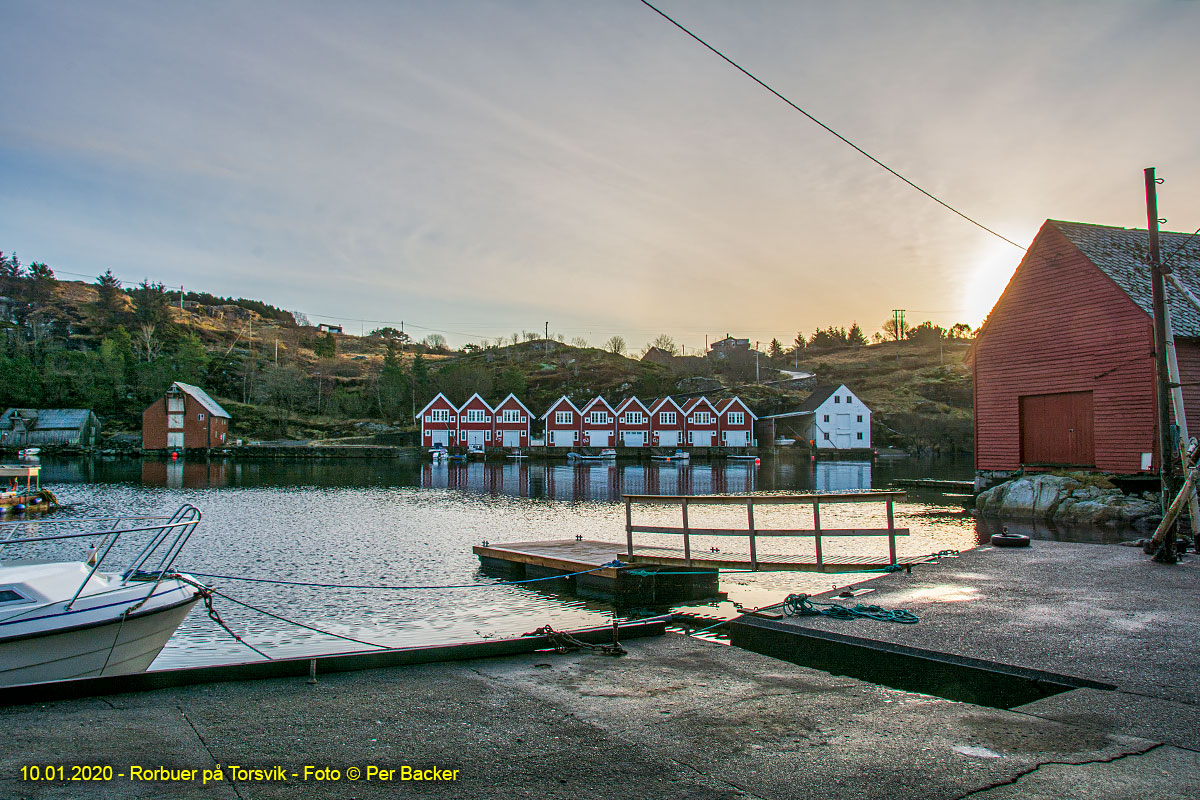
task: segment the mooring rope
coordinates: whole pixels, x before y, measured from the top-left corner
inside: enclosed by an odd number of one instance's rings
[[[919,618],[914,614],[904,609],[889,610],[876,605],[858,604],[852,607],[827,602],[813,601],[808,594],[790,594],[782,603],[784,614],[788,616],[812,616],[821,615],[846,620],[862,617],[880,621],[910,624],[919,622]]]
[[[624,566],[619,560],[614,560],[597,567],[581,571],[537,578],[489,583],[481,583],[446,585],[413,585],[409,586],[345,584],[305,582],[243,576],[205,573],[186,570],[188,574],[199,577],[279,585],[318,588],[366,590],[426,590],[484,588],[495,586],[517,585],[571,577]]]
[[[523,636],[547,636],[556,652],[563,653],[581,649],[586,649],[607,655],[625,655],[628,653],[619,642],[615,641],[611,644],[594,644],[582,641],[569,633],[555,630],[551,625],[547,624],[531,632],[523,634]]]
[[[171,574],[165,577],[172,577],[194,587],[203,598],[208,616],[237,641],[267,659],[272,660],[271,656],[246,641],[225,623],[213,606],[212,597],[218,596],[256,612],[276,619],[286,623],[322,634],[373,647],[384,649],[392,649],[387,646],[339,634],[290,619],[244,602],[204,585],[191,580],[181,574]]]

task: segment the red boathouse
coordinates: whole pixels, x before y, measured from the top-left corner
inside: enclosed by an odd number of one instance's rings
[[[983,473],[1072,466],[1123,475],[1158,470],[1157,426],[1148,231],[1048,220],[1042,227],[980,331],[968,357],[974,371],[975,469]],[[1190,434],[1200,432],[1200,314],[1168,284],[1167,292]],[[1161,255],[1191,292],[1200,294],[1200,237],[1162,232]]]

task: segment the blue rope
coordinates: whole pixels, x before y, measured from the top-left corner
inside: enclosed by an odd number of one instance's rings
[[[904,609],[889,610],[875,605],[858,604],[852,607],[832,603],[812,601],[808,594],[790,594],[781,605],[786,616],[814,616],[821,615],[846,620],[862,617],[888,622],[907,624],[915,624],[920,620],[916,615]]]
[[[197,577],[305,587],[368,590],[424,590],[474,588],[483,588],[492,586],[515,585],[570,577],[599,571],[608,568],[618,568],[624,565],[618,560],[613,560],[598,567],[582,571],[538,578],[510,581],[501,581],[494,583],[482,583],[429,586],[415,586],[364,585],[317,583],[203,573],[180,570],[185,573]]]

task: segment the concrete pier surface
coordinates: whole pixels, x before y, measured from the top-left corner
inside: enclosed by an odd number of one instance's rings
[[[465,798],[779,798],[921,798],[1140,798],[1200,797],[1200,753],[1150,737],[1130,735],[1102,701],[1082,699],[1080,709],[996,709],[897,690],[796,665],[745,650],[676,635],[630,641],[626,657],[554,652],[320,676],[314,685],[302,677],[203,685],[0,709],[5,745],[0,752],[0,798],[377,798],[414,795]],[[107,765],[125,776],[97,782],[22,781],[23,766]],[[218,764],[227,772],[224,780],[130,781],[131,767],[206,770]],[[398,770],[404,766],[458,771],[453,780],[364,779],[369,767]],[[288,780],[250,776],[228,780],[232,765],[266,771],[282,766]],[[304,766],[339,770],[337,780],[302,780]],[[363,770],[358,780],[349,780],[350,768]]]
[[[1081,688],[1041,699],[1021,709],[1068,722],[1086,719],[1106,729],[1200,750],[1200,560],[1191,555],[1178,565],[1154,564],[1138,547],[1034,541],[1029,548],[980,547],[959,557],[861,584],[875,591],[846,601],[822,595],[813,599],[908,609],[921,619],[916,625],[885,624],[869,620],[843,621],[822,616],[786,617],[778,621],[745,619],[747,626],[734,625],[733,640],[762,651],[813,665],[806,657],[827,644],[809,637],[832,636],[865,663],[886,666],[894,653],[897,669],[922,669],[920,655],[1008,671],[1015,676],[1049,673]],[[773,645],[754,644],[755,634],[777,638]],[[776,631],[786,631],[796,636],[780,638]],[[915,651],[917,659],[902,658]]]

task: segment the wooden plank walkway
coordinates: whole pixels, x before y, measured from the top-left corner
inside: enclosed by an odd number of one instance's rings
[[[593,574],[614,579],[619,572],[641,565],[687,566],[687,557],[682,548],[636,546],[631,560],[622,544],[590,540],[550,540],[499,544],[475,545],[472,550],[477,556],[513,563],[528,564],[569,573],[595,569],[614,560],[622,560],[624,567],[599,569]],[[757,565],[772,570],[817,572],[879,569],[890,565],[888,556],[837,555],[825,558],[819,565],[814,557],[757,553]],[[702,569],[750,569],[754,567],[750,554],[734,551],[715,553],[692,550],[690,567]],[[897,557],[896,564],[907,566],[920,561],[925,556]]]

